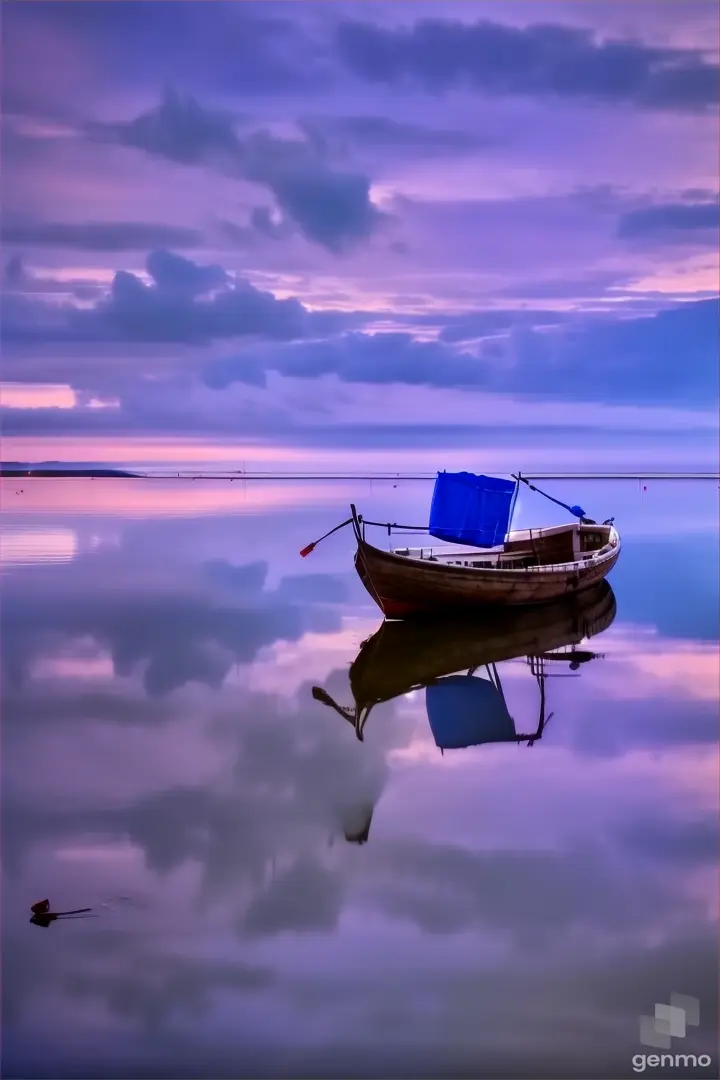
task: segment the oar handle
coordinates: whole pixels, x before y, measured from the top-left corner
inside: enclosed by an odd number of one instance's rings
[[[310,554],[319,543],[334,533],[352,523],[353,518],[351,517],[335,527],[319,538],[302,549],[299,553],[301,557],[305,557]]]

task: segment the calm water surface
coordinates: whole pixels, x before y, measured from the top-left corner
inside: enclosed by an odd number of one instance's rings
[[[676,992],[700,998],[700,1025],[673,1042],[672,1053],[713,1054],[713,1068],[646,1068],[646,1075],[716,1075],[718,860],[718,483],[547,484],[548,489],[600,519],[615,514],[624,553],[593,610],[573,616],[560,608],[532,631],[537,650],[556,656],[530,666],[522,624],[439,625],[373,638],[381,618],[352,572],[352,537],[346,529],[300,560],[298,550],[345,517],[351,499],[368,518],[425,521],[431,486],[419,483],[24,481],[3,483],[2,562],[3,1076],[8,1077],[621,1077],[637,1075],[632,1056],[662,1053],[639,1042],[639,1019]],[[29,905],[46,897],[55,911],[91,906],[93,917],[32,926]],[[516,519],[520,526],[558,521],[551,504],[523,494]],[[475,667],[480,691],[463,683],[424,689],[427,679]],[[582,664],[566,657],[579,628],[599,631],[580,645]],[[462,725],[480,745],[444,750]],[[350,721],[376,699],[359,741]],[[546,726],[534,743],[509,737],[537,735],[544,694]],[[498,674],[505,702],[488,680]]]

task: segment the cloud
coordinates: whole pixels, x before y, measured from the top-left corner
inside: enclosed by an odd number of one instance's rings
[[[171,88],[167,88],[158,106],[128,121],[120,122],[90,122],[87,126],[88,135],[100,141],[107,141],[142,150],[184,165],[233,163],[238,157],[242,146],[235,132],[235,119],[232,113],[205,108],[191,95],[182,95]]]
[[[641,885],[614,873],[605,852],[591,844],[559,851],[505,850],[476,852],[463,847],[417,839],[405,838],[373,845],[369,854],[375,864],[374,903],[399,919],[412,921],[429,934],[454,934],[486,926],[538,945],[540,938],[555,939],[559,927],[570,937],[581,927],[615,928],[621,910],[624,933],[646,926],[649,908],[671,910],[677,899],[673,889],[663,889],[647,875]]]
[[[447,343],[459,343],[492,336],[519,326],[559,326],[572,318],[571,313],[535,310],[492,309],[467,313],[445,319],[435,315],[436,321],[442,321],[443,325],[439,335],[439,341]],[[550,289],[548,295],[555,295],[554,289]],[[567,283],[561,283],[557,288],[561,288]]]
[[[253,693],[235,684],[227,694],[217,691],[210,713],[202,712],[205,733],[212,717],[220,766],[202,783],[154,782],[150,792],[105,802],[88,813],[82,800],[67,803],[54,819],[45,805],[32,805],[21,799],[8,806],[2,823],[8,860],[15,869],[37,840],[89,832],[136,845],[152,873],[166,875],[193,860],[201,871],[198,894],[208,909],[229,898],[237,913],[236,932],[250,936],[266,936],[295,928],[304,931],[334,926],[341,899],[336,879],[316,864],[313,854],[325,850],[329,836],[340,837],[366,807],[374,807],[381,798],[389,772],[386,756],[388,748],[405,743],[411,725],[387,709],[383,729],[367,747],[360,748],[349,724],[313,700],[307,684],[291,702],[276,694]],[[7,753],[17,753],[18,734],[35,720],[31,710],[39,695],[28,685],[26,703],[8,714],[6,730],[15,733]],[[345,680],[334,672],[326,683],[332,693],[342,697]],[[188,712],[188,698],[175,694],[176,719]],[[113,725],[119,717],[113,713],[91,721]],[[69,720],[64,726],[65,738],[78,737]],[[264,895],[267,905],[252,900]],[[123,721],[122,738],[130,734]]]
[[[497,312],[481,313],[450,322],[440,341],[417,341],[410,333],[347,334],[322,342],[305,342],[279,347],[267,347],[253,353],[253,361],[291,378],[313,378],[332,373],[348,383],[402,384],[483,389],[492,392],[545,399],[615,402],[681,402],[706,408],[718,396],[717,343],[719,331],[719,307],[716,299],[685,304],[644,318],[622,319],[613,316],[571,321],[567,328],[539,329],[516,320],[507,333],[497,334],[505,318]],[[212,362],[205,370],[206,385],[220,389],[246,377],[247,354]],[[477,348],[467,346],[460,351],[443,342],[472,333],[492,332],[493,325],[497,335]]]
[[[132,82],[133,94],[156,94],[159,84],[181,80],[224,96],[240,95],[249,100],[311,89],[317,82],[312,46],[299,20],[249,4],[221,6],[208,19],[206,10],[190,6],[173,12],[148,1],[141,11],[130,11],[122,18],[114,5],[78,13],[74,7],[8,11],[4,21],[8,52],[4,75],[3,109],[46,116],[63,107],[77,116],[104,88]]]
[[[312,859],[302,858],[271,880],[267,887],[254,896],[242,918],[242,927],[248,935],[261,937],[287,932],[316,932],[334,930],[338,925],[344,898],[340,876]]]
[[[720,203],[715,201],[692,203],[672,203],[658,204],[634,210],[621,216],[618,227],[618,235],[624,239],[646,238],[686,242],[690,240],[704,239],[707,244],[717,248],[720,225]],[[697,237],[697,233],[705,234],[704,237]]]
[[[505,354],[512,362],[510,367],[499,366],[499,375],[493,389],[510,388],[523,396],[553,396],[568,400],[594,400],[624,402],[674,402],[707,408],[718,399],[718,369],[716,359],[720,308],[717,299],[686,303],[645,318],[619,319],[589,319],[566,334],[544,334],[534,330],[522,330],[510,340]]]
[[[337,27],[337,44],[341,59],[354,73],[365,80],[390,84],[411,80],[434,92],[462,85],[490,94],[544,96],[676,111],[702,111],[717,107],[718,65],[708,61],[700,50],[652,46],[631,39],[598,39],[590,30],[555,24],[538,24],[520,28],[486,20],[471,24],[444,19],[422,19],[407,27],[388,28],[356,20],[342,20]]]
[[[110,123],[93,122],[87,125],[88,137],[136,148],[184,165],[207,165],[264,187],[271,192],[284,216],[296,226],[307,239],[337,253],[370,236],[384,219],[370,199],[370,179],[363,174],[334,169],[324,158],[313,139],[281,139],[262,129],[242,138],[236,131],[236,120],[231,114],[203,107],[195,98],[167,89],[159,106],[129,121]]]
[[[82,309],[71,305],[61,308],[29,302],[22,296],[5,305],[3,333],[4,340],[31,343],[54,342],[91,342],[204,343],[217,339],[244,336],[267,336],[278,339],[300,337],[304,334],[306,311],[295,299],[278,300],[272,293],[261,291],[242,279],[232,278],[222,267],[201,265],[169,251],[157,250],[149,254],[145,264],[152,281],[146,285],[137,275],[122,270],[115,274],[109,294],[90,308]]]
[[[87,373],[81,354],[73,352],[80,388],[119,399],[122,410],[95,410],[83,420],[91,429],[120,429],[129,422],[166,429],[181,420],[194,430],[214,413],[219,427],[228,428],[208,390],[225,390],[234,384],[266,389],[272,372],[290,380],[316,380],[330,376],[349,384],[418,386],[466,389],[538,400],[603,402],[609,404],[666,404],[711,408],[719,393],[715,343],[720,329],[718,299],[682,303],[647,316],[623,318],[614,313],[595,316],[527,310],[482,310],[462,315],[408,316],[407,322],[424,326],[430,321],[439,329],[438,340],[423,340],[411,332],[340,332],[366,318],[361,312],[311,313],[297,299],[279,299],[228,273],[222,266],[199,264],[174,253],[157,249],[146,261],[150,284],[128,271],[117,271],[109,293],[83,309],[71,303],[58,305],[10,290],[5,298],[3,332],[4,345],[92,346],[94,342],[118,348],[127,343],[164,346],[180,343],[198,346],[228,339],[248,337],[253,343],[204,363],[197,353],[185,370],[154,384],[129,380],[111,369]],[[268,400],[235,401],[235,422],[258,432],[270,418]],[[31,423],[77,427],[79,413],[53,419],[10,409],[7,423],[17,431]],[[34,376],[48,382],[51,373],[40,355]],[[21,350],[13,362],[27,372],[27,359]],[[274,409],[275,418],[287,424],[287,409]],[[257,407],[265,410],[263,418],[251,415]],[[19,263],[13,263],[11,275],[17,277]]]
[[[89,590],[68,609],[62,594],[26,597],[21,583],[10,581],[5,591],[4,608],[5,631],[0,652],[7,687],[23,688],[34,660],[57,642],[86,638],[94,640],[109,652],[118,675],[142,671],[143,686],[149,695],[161,697],[191,681],[219,688],[234,664],[251,661],[262,647],[280,640],[298,640],[307,629],[328,629],[336,624],[330,608],[307,607],[293,583],[274,591],[263,589],[267,567],[253,564],[244,567],[210,564],[207,583],[221,587],[222,603],[210,592],[157,593],[153,595],[118,594],[110,600]],[[63,572],[82,581],[83,560]],[[230,603],[224,595],[229,580],[233,583]],[[48,588],[58,579],[49,567]],[[8,698],[5,705],[9,713],[15,707]]]
[[[119,270],[107,295],[97,283],[34,277],[17,258],[10,263],[3,317],[6,370],[13,377],[58,381],[58,371],[77,388],[120,399],[127,419],[139,409],[147,425],[154,407],[138,404],[153,397],[154,386],[122,374],[110,356],[102,367],[96,366],[94,350],[98,343],[119,355],[128,342],[158,349],[176,344],[206,346],[215,342],[249,338],[248,346],[206,363],[202,375],[206,387],[265,386],[269,372],[304,380],[336,375],[343,382],[471,388],[538,399],[632,402],[712,403],[717,395],[717,370],[712,345],[719,328],[715,300],[680,304],[645,318],[626,318],[624,306],[599,317],[520,307],[508,296],[510,307],[451,314],[442,312],[400,315],[391,311],[310,311],[296,299],[280,299],[233,275],[221,265],[198,263],[166,249],[154,249],[146,259],[147,277]],[[608,232],[616,228],[620,209],[632,213],[611,189],[596,189],[549,200],[561,227],[576,233],[588,211],[606,216]],[[193,428],[192,407],[180,401],[179,381],[190,396],[203,390],[197,379],[201,355],[187,350],[185,368],[162,386]],[[506,200],[502,206],[533,226],[544,200],[530,208],[520,200]],[[618,272],[589,275],[578,287],[591,292],[623,279]],[[22,417],[16,412],[8,423],[77,425],[78,417]],[[84,419],[94,428],[121,424],[121,418],[106,413]],[[572,281],[556,277],[546,283],[550,296],[572,290]],[[42,301],[43,291],[83,299],[83,305]],[[169,405],[157,419],[163,429],[172,424]],[[497,205],[490,200],[480,221],[490,222]],[[385,329],[392,320],[411,330],[394,334]],[[151,362],[137,353],[133,361],[146,372]],[[274,220],[259,208],[255,216],[274,226]],[[355,325],[383,332],[347,333]],[[296,342],[289,346],[270,345],[271,341]],[[677,364],[680,347],[687,360]],[[88,388],[88,368],[94,367]]]
[[[117,1016],[155,1034],[178,1018],[192,1016],[207,1009],[214,995],[222,989],[239,995],[263,992],[273,983],[273,973],[269,968],[230,960],[184,957],[142,935],[116,929],[88,930],[84,937],[55,942],[53,959],[48,966],[47,942],[36,939],[7,941],[3,951],[4,978],[12,980],[14,990],[8,1001],[6,1021],[13,1023],[22,1016],[45,978],[65,996],[79,1004],[85,1000],[101,1001]]]
[[[266,350],[256,357],[265,368],[293,378],[315,378],[328,374],[335,374],[345,382],[392,383],[444,386],[482,386],[484,381],[482,365],[471,354],[455,353],[441,343],[416,341],[410,334],[371,334],[353,333],[322,341],[315,341],[282,351]],[[243,377],[247,357],[240,356],[216,361],[205,370],[206,385],[220,389]]]
[[[32,294],[63,294],[74,299],[87,301],[100,299],[104,292],[103,287],[96,282],[81,278],[71,279],[39,275],[27,267],[23,256],[19,253],[15,253],[8,260],[3,270],[3,290],[5,294],[16,294],[10,306],[14,304],[16,313],[33,309],[27,306],[27,297]]]
[[[495,145],[495,140],[472,131],[466,131],[395,120],[389,117],[377,115],[350,115],[346,116],[307,116],[299,121],[301,128],[316,140],[337,140],[354,146],[381,149],[386,153],[412,151],[423,157],[441,156],[446,153],[455,154],[465,154]]]
[[[662,696],[632,703],[633,726],[629,729],[621,711],[600,696],[590,699],[577,723],[561,732],[560,740],[577,754],[607,758],[618,757],[628,754],[632,749],[645,750],[657,753],[663,749],[678,750],[693,744],[705,748],[712,746],[717,740],[717,702],[695,701],[691,705],[683,695],[672,695],[667,693]],[[628,683],[637,678],[636,670],[629,662],[625,668]]]
[[[720,823],[716,814],[685,822],[670,815],[660,816],[646,819],[638,818],[622,824],[618,831],[618,838],[626,845],[635,858],[658,860],[674,859],[678,864],[690,867],[694,865],[714,865],[717,860],[717,853],[720,842]]]
[[[150,252],[146,261],[147,270],[159,291],[174,292],[183,297],[189,297],[193,299],[228,285],[230,281],[229,275],[222,267],[215,265],[201,265],[163,249]]]
[[[9,258],[4,268],[3,277],[3,284],[12,288],[20,288],[27,282],[27,275],[22,258],[18,253]]]
[[[115,252],[139,250],[146,250],[151,247],[163,247],[198,248],[204,239],[199,231],[185,227],[138,222],[97,222],[71,223],[46,221],[22,222],[9,220],[3,223],[1,236],[3,243],[65,248],[97,252]]]

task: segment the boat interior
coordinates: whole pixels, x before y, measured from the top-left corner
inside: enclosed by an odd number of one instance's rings
[[[612,524],[591,524],[571,523],[564,525],[534,530],[522,530],[509,533],[504,544],[486,549],[464,547],[407,547],[394,549],[394,554],[414,559],[475,568],[514,569],[528,569],[533,567],[575,564],[607,554],[619,542]]]

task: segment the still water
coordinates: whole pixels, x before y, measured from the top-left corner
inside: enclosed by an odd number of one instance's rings
[[[600,520],[614,514],[624,545],[609,585],[578,614],[559,608],[532,623],[435,621],[420,631],[386,626],[352,571],[352,536],[343,530],[302,560],[298,550],[346,517],[350,500],[370,519],[425,521],[432,486],[418,482],[22,481],[2,484],[2,857],[3,1073],[4,1077],[596,1077],[716,1075],[718,860],[718,483],[547,484],[548,489]],[[639,1021],[675,992],[700,999],[700,1022],[672,1041],[672,1053],[713,1055],[713,1066],[653,1067],[646,1058],[664,1052],[640,1043]],[[525,493],[515,514],[518,526],[559,521],[551,504]],[[92,907],[91,917],[31,925],[29,906],[45,897],[54,911]],[[473,670],[477,687],[462,679],[425,688],[430,679]]]

